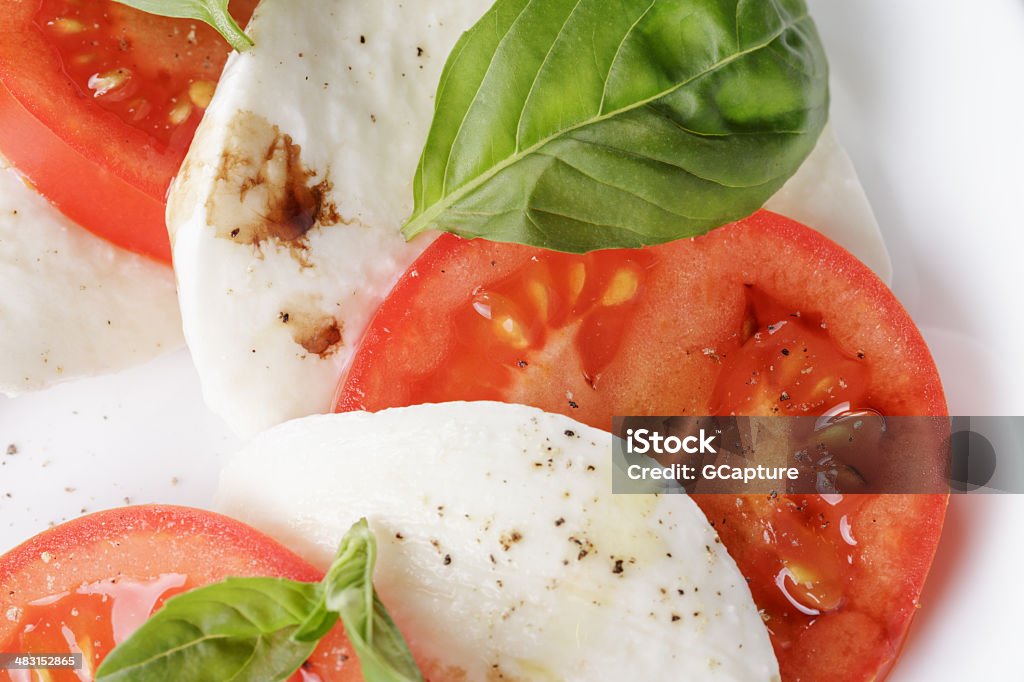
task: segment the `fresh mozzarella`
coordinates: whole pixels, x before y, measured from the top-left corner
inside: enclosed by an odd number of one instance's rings
[[[328,411],[338,378],[371,315],[401,273],[430,242],[428,237],[406,245],[398,230],[411,211],[411,178],[430,123],[433,97],[448,54],[458,38],[491,6],[491,0],[312,0],[298,4],[281,0],[264,0],[248,28],[257,47],[230,60],[173,191],[168,213],[187,339],[201,377],[206,401],[238,431],[248,435],[290,418]],[[305,210],[290,209],[305,202]]]
[[[322,568],[328,566],[343,535],[360,517],[367,518],[380,546],[374,583],[422,665],[426,679],[599,681],[604,680],[778,680],[778,669],[766,630],[743,577],[696,505],[686,495],[612,495],[612,436],[569,419],[522,406],[493,403],[449,403],[366,413],[317,416],[283,425],[257,438],[223,470],[219,492],[221,510],[274,536]]]
[[[170,269],[108,244],[67,219],[32,189],[0,157],[0,392],[9,396],[46,387],[64,380],[110,372],[137,365],[183,344],[173,276]]]
[[[412,183],[416,164],[432,118],[434,96],[444,62],[456,41],[491,5],[491,0],[311,0],[299,4],[278,0],[264,0],[249,27],[257,47],[230,60],[171,197],[169,215],[185,330],[209,405],[238,432],[248,435],[288,419],[328,411],[338,381],[373,311],[411,261],[430,244],[430,236],[405,244],[398,230],[412,210]],[[848,159],[829,131],[810,163],[789,183],[776,207],[814,226],[828,226],[828,233],[886,276],[889,264],[873,217]]]

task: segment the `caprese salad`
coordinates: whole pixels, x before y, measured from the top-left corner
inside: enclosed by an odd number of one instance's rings
[[[823,48],[803,1],[699,0],[316,0],[231,3],[244,35],[227,15],[226,2],[4,2],[0,31],[0,152],[7,158],[0,180],[0,238],[11,245],[0,264],[0,320],[28,325],[33,334],[4,334],[0,389],[11,394],[77,375],[119,368],[107,352],[129,347],[139,360],[172,343],[179,313],[209,406],[251,441],[221,473],[217,507],[224,514],[172,507],[137,507],[95,514],[45,532],[0,559],[0,647],[2,680],[785,680],[876,680],[893,667],[915,612],[945,517],[945,495],[613,495],[610,426],[615,415],[946,415],[940,376],[919,331],[887,286],[889,257],[851,163],[828,125],[828,71]],[[73,313],[51,300],[77,288],[102,291]],[[79,667],[38,667],[31,656],[69,656]],[[219,28],[240,51],[231,54],[204,20]],[[940,449],[922,448],[922,468]]]

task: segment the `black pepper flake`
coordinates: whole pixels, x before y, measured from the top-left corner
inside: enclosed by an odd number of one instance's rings
[[[446,567],[447,566],[451,565],[452,561],[451,555],[449,554],[444,555],[443,563]]]
[[[572,438],[576,436],[575,432],[572,430],[565,430],[563,434],[567,437]]]
[[[671,617],[671,621],[674,622],[678,622],[682,617],[676,614],[672,614]]]
[[[557,527],[564,525],[565,521],[565,519],[560,517],[553,524]]]
[[[575,537],[570,537],[569,540],[576,545],[579,549],[577,556],[577,560],[582,561],[585,557],[589,555],[593,547],[592,543],[588,540]]]
[[[231,238],[236,238],[239,236],[240,232],[240,228],[236,228],[232,230],[230,234]]]
[[[571,409],[578,409],[579,407],[578,403],[572,400],[568,400],[568,404]]]
[[[781,354],[784,356],[789,356],[790,354],[790,352],[788,348],[785,348],[781,349]]]
[[[515,530],[504,534],[500,537],[500,543],[505,551],[509,551],[511,546],[521,541],[523,537],[520,532]]]
[[[360,38],[360,44],[365,44],[367,41],[365,35],[361,35]]]
[[[780,396],[780,402],[782,402],[789,401],[791,398],[789,393],[785,391],[783,391]]]
[[[526,368],[529,364],[524,360],[519,360],[516,362],[516,366],[522,369],[522,368]]]
[[[613,566],[612,571],[613,574],[620,575],[625,571],[623,566],[624,562],[622,559],[616,559]]]
[[[288,324],[290,320],[290,314],[287,312],[280,312],[279,317],[280,321],[285,324]]]
[[[865,353],[861,352],[857,352],[857,358],[862,360],[866,357]]]
[[[418,58],[423,56],[425,52],[424,48],[418,46],[416,49]]]

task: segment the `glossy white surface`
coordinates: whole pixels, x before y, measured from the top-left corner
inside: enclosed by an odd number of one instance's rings
[[[1024,287],[1024,219],[1019,204],[1024,185],[1024,139],[1018,119],[1024,108],[1024,4],[1018,0],[952,1],[812,0],[811,5],[827,45],[837,83],[833,99],[833,120],[859,171],[892,254],[896,292],[923,328],[942,371],[952,410],[958,412],[1024,414],[1024,308],[1018,300]],[[235,447],[223,426],[202,407],[197,379],[185,353],[118,376],[80,382],[14,401],[0,398],[0,521],[0,552],[83,507],[93,510],[133,500],[211,505],[218,462]],[[1024,559],[1024,496],[955,498],[936,565],[904,655],[890,679],[900,682],[1019,678],[1019,615],[1024,609],[1024,585],[1019,576]],[[2,451],[9,442],[19,444],[20,454],[8,458]]]

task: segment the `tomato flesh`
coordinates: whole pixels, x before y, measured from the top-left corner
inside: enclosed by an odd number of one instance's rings
[[[0,17],[0,152],[67,216],[105,239],[132,250],[169,263],[170,251],[164,218],[165,197],[171,180],[179,168],[230,51],[214,30],[197,22],[156,17],[107,0],[30,0],[5,4]],[[235,0],[231,12],[244,23],[250,17],[257,0]]]
[[[529,404],[609,431],[614,415],[799,415],[862,411],[891,415],[944,415],[946,406],[937,370],[917,329],[888,289],[855,258],[811,229],[764,211],[700,238],[637,251],[609,251],[580,256],[551,253],[520,246],[442,237],[412,266],[376,314],[338,391],[336,410],[367,410],[453,400],[493,400]],[[897,656],[938,542],[947,501],[943,495],[766,496],[694,495],[746,577],[766,621],[785,680],[861,680],[883,675]]]
[[[78,682],[85,673],[90,680],[103,658],[173,595],[231,576],[273,576],[305,581],[319,581],[321,573],[274,541],[240,523],[213,513],[174,507],[138,507],[105,512],[78,519],[37,536],[0,559],[0,582],[5,587],[1,601],[5,617],[0,620],[0,652],[27,654],[82,653],[86,670],[53,669],[44,679],[54,682]],[[291,678],[291,682],[361,681],[362,677],[340,626],[323,641],[309,661]],[[0,680],[20,682],[19,671],[0,670]]]

